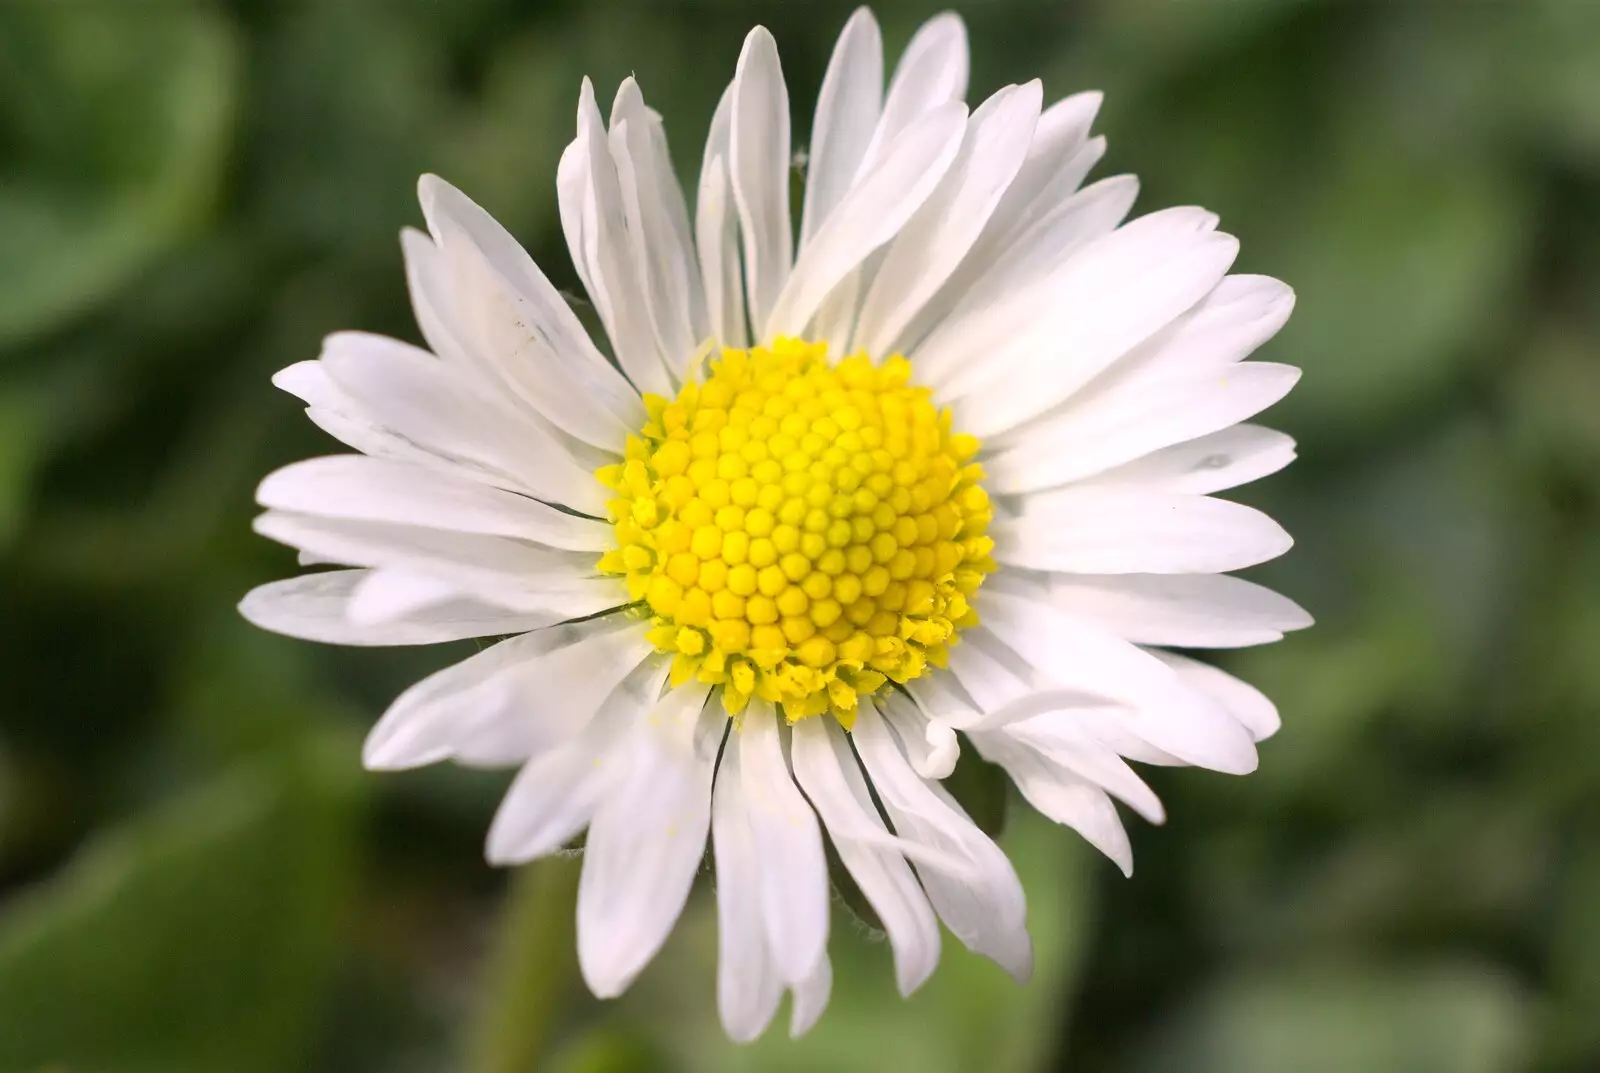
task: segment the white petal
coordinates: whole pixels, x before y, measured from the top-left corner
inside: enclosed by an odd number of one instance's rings
[[[519,771],[497,812],[486,841],[486,859],[493,865],[519,863],[560,850],[587,826],[601,800],[622,776],[629,733],[659,697],[666,675],[665,667],[640,666],[625,676],[604,699],[597,713],[562,743],[537,754]]]
[[[346,613],[351,621],[360,624],[377,624],[395,621],[459,597],[456,587],[427,575],[402,569],[374,569],[366,571],[367,576],[360,581],[352,591]],[[539,622],[540,626],[553,623]]]
[[[1088,392],[1041,419],[1005,434],[1005,448],[984,463],[991,491],[1010,495],[1058,486],[1093,475],[1160,449],[1235,425],[1282,399],[1301,377],[1297,367],[1271,363],[1245,362],[1218,369],[1179,372],[1141,381],[1119,390]]]
[[[825,1011],[831,994],[832,978],[831,963],[825,953],[812,972],[792,988],[793,1001],[789,1034],[792,1039],[796,1039],[809,1032]]]
[[[962,426],[982,438],[1010,429],[1056,406],[1123,355],[1167,325],[1214,288],[1236,256],[1239,242],[1231,236],[1212,232],[1210,216],[1171,210],[1144,217],[1092,242],[1072,257],[1053,279],[1049,314],[1022,331],[1013,330],[985,363],[971,365],[944,388],[944,396],[962,399]]]
[[[1242,424],[1180,444],[1173,445],[1088,478],[1083,484],[1098,487],[1141,488],[1145,490],[1195,495],[1205,495],[1246,484],[1282,469],[1296,458],[1295,440],[1285,434],[1256,425]]]
[[[407,242],[408,268],[415,264],[414,305],[419,290],[430,297],[428,302],[451,328],[456,345],[471,351],[522,399],[562,430],[600,449],[617,453],[621,439],[641,425],[644,410],[636,392],[593,344],[571,307],[519,244],[489,214],[454,187],[435,176],[425,175],[419,182],[419,197],[438,247],[417,239]],[[432,261],[441,261],[450,271],[450,280],[427,284]]]
[[[829,895],[825,855],[816,816],[796,787],[785,762],[776,714],[768,702],[753,699],[729,741],[728,750],[739,752],[741,777],[747,820],[760,857],[762,904],[769,947],[783,979],[792,987],[809,977],[827,947]]]
[[[492,484],[512,480],[518,490],[598,516],[605,513],[606,490],[563,444],[531,420],[524,419],[476,391],[438,358],[397,341],[363,333],[341,332],[327,337],[321,359],[331,379],[369,422],[446,459],[484,473]]]
[[[997,651],[998,641],[993,645],[986,643],[993,640],[992,634],[979,627],[964,634],[959,645],[952,647],[949,654],[949,669],[956,680],[982,711],[989,712],[1014,702],[1028,693],[1036,676],[1021,660],[1008,650]]]
[[[377,646],[431,644],[464,639],[517,633],[551,624],[553,614],[519,613],[466,599],[454,599],[424,607],[413,613],[379,622],[359,622],[350,615],[351,601],[360,584],[374,572],[366,570],[335,570],[299,576],[259,586],[246,595],[239,605],[240,613],[255,626],[295,638],[344,645]]]
[[[732,92],[729,140],[729,160],[732,190],[741,226],[748,305],[755,338],[766,338],[765,323],[789,272],[793,257],[789,201],[790,127],[788,97],[775,42],[767,29],[758,26],[747,35],[737,66]]]
[[[1161,824],[1165,818],[1164,809],[1155,794],[1114,750],[1099,740],[1075,718],[1073,709],[1069,707],[1010,723],[1001,731],[982,735],[986,741],[1000,734],[1034,750],[1046,761],[1094,784],[1130,806],[1152,823]]]
[[[1021,981],[1032,972],[1032,950],[1026,927],[1026,898],[1014,871],[1004,854],[966,815],[937,782],[929,782],[916,775],[881,716],[867,704],[862,706],[851,735],[873,786],[900,837],[961,857],[969,867],[957,878],[920,863],[916,868],[931,902],[950,931],[969,948],[996,961]]]
[[[589,79],[583,79],[577,118],[577,136],[563,154],[558,171],[558,198],[563,229],[576,266],[610,338],[620,366],[638,390],[671,396],[673,392],[668,367],[655,336],[644,285],[633,250],[634,237],[628,233],[621,181]]]
[[[932,387],[944,383],[960,370],[959,360],[980,360],[982,355],[973,344],[988,342],[980,338],[995,310],[1016,303],[1042,312],[1048,309],[1048,292],[1032,290],[1049,284],[1053,277],[1084,245],[1113,231],[1122,221],[1138,196],[1138,181],[1132,176],[1122,175],[1102,180],[1074,194],[1057,208],[1017,234],[1011,241],[990,251],[974,247],[934,299],[902,336],[906,350],[918,352],[920,373]],[[940,343],[923,353],[919,345],[938,328]],[[1099,139],[1081,151],[1085,158],[1098,153]],[[1085,173],[1092,162],[1085,159],[1080,168]]]
[[[1227,714],[1204,695],[1196,693],[1160,661],[1131,644],[1034,598],[1006,590],[1004,578],[992,577],[980,596],[984,627],[1032,665],[1047,682],[1120,701],[1128,709],[1122,721],[1127,730],[1165,752],[1194,765],[1241,775],[1254,770],[1258,760],[1251,740]]]
[[[584,979],[597,997],[613,997],[622,993],[661,947],[684,906],[705,851],[715,759],[728,720],[722,712],[705,706],[709,687],[692,682],[668,694],[629,732],[618,782],[601,803],[589,828],[578,898],[578,952]]]
[[[1124,574],[1099,576],[1058,575],[1051,578],[1051,599],[1056,605],[1123,638],[1141,644],[1196,648],[1239,647],[1279,641],[1285,632],[1310,626],[1313,620],[1291,600],[1252,582],[1222,574]]]
[[[460,532],[525,539],[561,549],[599,553],[614,544],[614,537],[606,523],[565,513],[536,500],[473,482],[462,481],[418,465],[357,455],[344,455],[311,459],[289,465],[268,476],[257,489],[257,502],[266,507],[332,517],[430,527]]]
[[[750,824],[743,783],[739,751],[730,740],[718,767],[712,801],[712,821],[719,934],[717,995],[719,1014],[726,1033],[736,1042],[748,1042],[760,1036],[773,1017],[785,988],[769,949],[763,912],[764,862]]]
[[[906,751],[908,759],[917,773],[925,778],[942,779],[951,775],[959,758],[959,744],[955,731],[950,724],[926,716],[916,703],[899,693],[891,693],[880,701],[881,713],[894,729]]]
[[[852,184],[879,119],[882,107],[884,67],[881,34],[871,11],[863,6],[854,12],[841,33],[832,54],[818,96],[808,157],[799,248],[804,249]]]
[[[863,828],[888,836],[844,733],[832,719],[803,719],[793,727],[793,757],[795,776],[828,830],[840,858],[882,922],[893,949],[900,993],[907,996],[922,984],[937,965],[940,943],[938,924],[926,896],[901,853],[855,836]]]
[[[731,192],[731,180],[728,168],[729,135],[733,92],[731,84],[721,98],[714,114],[704,153],[697,204],[696,243],[708,309],[709,327],[712,336],[726,346],[741,347],[748,339],[745,317],[743,276],[740,261],[737,215]]]
[[[573,738],[585,728],[607,698],[652,650],[638,624],[620,615],[546,628],[511,638],[418,682],[394,701],[366,739],[363,761],[371,769],[411,768],[451,756],[480,763],[514,763]]]
[[[929,19],[916,31],[901,57],[891,78],[879,123],[863,160],[863,167],[871,167],[892,142],[926,112],[947,103],[961,101],[965,95],[969,72],[968,42],[964,24],[955,13],[946,12]]]
[[[1172,653],[1156,651],[1155,655],[1174,669],[1186,683],[1208,695],[1247,728],[1257,742],[1273,736],[1281,726],[1280,716],[1273,702],[1253,686],[1210,665]]]
[[[426,575],[478,600],[517,611],[544,612],[565,619],[591,615],[628,602],[619,578],[594,576],[593,553],[559,551],[513,539],[401,525],[321,517],[272,510],[255,519],[254,527],[260,534],[310,553],[322,561],[345,565],[399,569]]]
[[[1005,732],[973,735],[974,746],[988,759],[1004,768],[1028,802],[1049,819],[1071,827],[1112,860],[1127,876],[1133,873],[1132,853],[1126,832],[1109,797],[1096,785],[1045,759],[1037,752],[1012,740]]]
[[[611,113],[609,143],[618,172],[629,238],[660,351],[676,369],[692,353],[707,329],[698,267],[693,255],[683,194],[672,168],[663,125],[647,108],[636,81],[630,76],[619,85]]]
[[[275,387],[299,398],[310,406],[332,409],[340,409],[348,406],[348,400],[327,375],[325,367],[317,360],[305,360],[293,364],[275,373],[271,380]]]
[[[1295,305],[1294,291],[1285,284],[1267,276],[1233,275],[1223,278],[1215,288],[1181,318],[1118,361],[1097,387],[1109,388],[1128,380],[1151,378],[1182,370],[1218,369],[1245,359],[1284,326]]]
[[[1071,487],[1025,497],[1022,516],[998,521],[991,532],[996,541],[995,558],[1002,562],[1031,569],[1090,574],[1139,573],[1217,573],[1242,569],[1279,556],[1292,547],[1292,539],[1275,521],[1256,509],[1214,498],[1111,488]]]
[[[1072,194],[1089,167],[1074,176],[1075,165],[1104,97],[1099,91],[1087,91],[1062,99],[1043,111],[1036,126],[1024,162],[996,208],[982,238],[972,251],[980,263],[973,267],[980,268],[1019,233]]]
[[[892,352],[904,329],[953,272],[979,236],[1001,196],[1020,168],[1039,115],[1042,90],[1037,80],[1021,86],[1006,87],[992,96],[971,115],[958,152],[935,190],[895,237],[864,301],[853,344],[877,355]]]
[[[772,311],[765,338],[801,332],[829,292],[870,254],[892,238],[936,187],[960,148],[965,116],[964,106],[954,102],[923,115],[886,149],[881,158],[846,194],[804,250]]]

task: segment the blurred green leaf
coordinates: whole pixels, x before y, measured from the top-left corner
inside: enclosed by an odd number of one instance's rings
[[[184,235],[214,202],[234,111],[237,47],[230,25],[202,0],[176,0],[161,4],[0,4],[0,142],[10,149],[0,175],[0,301],[0,346],[47,329],[106,299]]]
[[[279,1073],[300,1063],[330,959],[352,858],[357,772],[344,747],[313,739],[289,754],[228,776],[95,840],[72,866],[0,916],[0,1069],[8,1073],[56,1067],[100,1073]]]
[[[1518,990],[1506,979],[1482,967],[1465,965],[1391,972],[1377,969],[1336,969],[1282,970],[1241,976],[1221,982],[1173,1024],[1132,1068],[1140,1073],[1388,1073],[1510,1073],[1521,1068],[1526,1042],[1526,1006]]]

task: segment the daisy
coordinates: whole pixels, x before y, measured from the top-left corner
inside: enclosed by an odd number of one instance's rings
[[[794,1035],[812,1026],[830,995],[828,840],[884,926],[904,994],[934,971],[943,926],[1022,980],[1032,969],[1023,891],[1007,858],[941,786],[964,745],[1007,771],[1026,800],[1131,871],[1131,853],[1113,798],[1159,824],[1163,808],[1126,760],[1246,773],[1279,720],[1271,703],[1244,682],[1167,649],[1255,645],[1310,622],[1290,600],[1225,573],[1281,555],[1292,542],[1265,514],[1210,495],[1274,472],[1294,457],[1289,437],[1242,421],[1284,396],[1298,370],[1244,359],[1285,323],[1293,293],[1273,279],[1226,274],[1239,246],[1203,209],[1171,208],[1126,222],[1138,185],[1129,175],[1082,185],[1105,146],[1088,132],[1101,98],[1086,92],[1044,107],[1038,81],[1004,87],[969,112],[965,28],[947,13],[920,28],[885,86],[880,30],[865,8],[850,18],[833,52],[817,102],[798,229],[792,225],[790,104],[772,35],[753,29],[710,125],[695,201],[687,204],[672,168],[663,122],[629,78],[603,117],[587,80],[556,182],[565,239],[606,337],[597,343],[517,241],[460,191],[429,175],[419,185],[428,231],[402,234],[410,296],[428,349],[355,331],[330,335],[320,356],[275,376],[322,428],[357,452],[291,464],[263,481],[258,532],[298,549],[303,563],[341,566],[256,588],[241,605],[251,622],[293,636],[338,644],[397,645],[505,637],[402,694],[366,740],[367,767],[398,770],[441,761],[520,768],[488,835],[488,858],[504,865],[553,853],[586,836],[577,914],[581,971],[597,996],[620,994],[658,950],[681,911],[710,841],[719,909],[719,1009],[732,1038],[759,1036],[790,992]]]

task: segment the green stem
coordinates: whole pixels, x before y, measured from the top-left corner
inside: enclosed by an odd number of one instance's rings
[[[511,882],[479,1007],[468,1038],[466,1073],[535,1073],[548,1047],[551,1026],[577,976],[575,944],[575,899],[580,860],[557,856],[542,859],[520,869]]]

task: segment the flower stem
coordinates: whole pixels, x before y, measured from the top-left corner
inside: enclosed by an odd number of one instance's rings
[[[577,976],[575,948],[575,899],[580,860],[554,855],[518,869],[507,894],[494,950],[483,986],[482,998],[467,1041],[466,1073],[534,1073],[547,1050],[553,1022]]]

